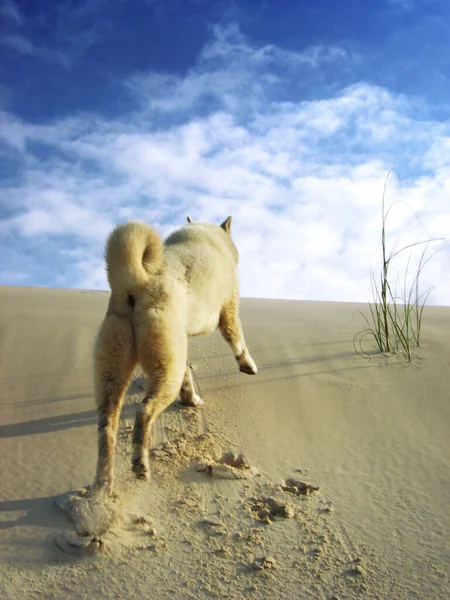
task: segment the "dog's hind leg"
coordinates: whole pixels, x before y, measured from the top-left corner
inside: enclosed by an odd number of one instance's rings
[[[132,326],[127,319],[114,314],[108,313],[99,331],[95,351],[95,375],[96,397],[98,420],[98,458],[96,475],[93,490],[104,489],[108,494],[112,493],[114,478],[114,461],[116,437],[123,397],[128,385],[130,377],[136,364],[136,356]]]
[[[245,341],[239,316],[239,297],[235,294],[222,308],[219,321],[219,328],[223,337],[232,349],[238,364],[240,371],[249,374],[257,374],[257,368],[247,348]]]
[[[200,406],[204,405],[204,402],[198,394],[196,393],[194,383],[190,366],[188,363],[185,373],[182,385],[180,391],[180,399],[183,404],[190,406]]]
[[[146,330],[141,326],[138,336],[138,353],[139,361],[146,374],[148,382],[148,392],[142,403],[138,406],[133,434],[133,451],[132,470],[139,479],[147,479],[149,475],[149,464],[148,453],[152,426],[159,414],[177,398],[185,374],[187,354],[187,337],[184,329],[178,324],[171,323],[167,318],[160,323],[152,323],[150,328]]]

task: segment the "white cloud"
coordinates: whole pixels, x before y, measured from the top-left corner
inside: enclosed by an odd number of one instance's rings
[[[266,45],[258,47],[250,45],[236,24],[232,24],[227,27],[215,26],[213,30],[213,39],[202,50],[195,66],[190,69],[186,77],[153,72],[135,75],[129,78],[126,84],[135,97],[140,99],[142,106],[151,111],[166,113],[186,112],[188,108],[202,112],[210,110],[211,105],[217,110],[224,110],[239,114],[262,109],[267,101],[267,95],[283,89],[304,76],[318,73],[321,66],[333,64],[336,68],[342,65],[350,64],[356,57],[350,54],[343,48],[332,46],[312,46],[299,53],[279,48],[273,45]]]
[[[22,55],[42,59],[48,62],[57,63],[65,67],[68,67],[70,63],[68,56],[63,52],[38,46],[36,45],[26,37],[20,34],[13,33],[11,34],[7,34],[0,37],[0,44],[13,50]]]
[[[19,34],[9,34],[1,37],[0,42],[2,45],[10,47],[16,51],[21,54],[28,55],[35,55],[37,51],[33,44],[25,37]]]
[[[25,140],[27,133],[27,127],[18,119],[6,112],[0,111],[0,138],[11,148],[21,151],[25,151]]]
[[[0,8],[0,14],[6,19],[13,21],[16,26],[21,26],[24,20],[19,7],[15,1],[11,0],[3,0],[2,5]]]
[[[399,7],[409,12],[413,10],[415,8],[415,4],[416,4],[415,0],[388,0],[389,4],[395,7]]]
[[[67,193],[59,190],[48,189],[39,191],[34,198],[29,201],[26,212],[18,216],[12,217],[8,223],[8,229],[17,230],[26,238],[38,235],[51,235],[69,233],[92,239],[99,238],[103,240],[112,227],[112,222],[106,219],[96,211],[79,205],[74,197],[70,197]]]
[[[248,40],[243,35],[238,25],[234,23],[225,28],[219,25],[213,26],[213,38],[211,42],[206,44],[200,55],[199,67],[217,59],[225,61],[234,68],[244,61],[248,62],[250,67],[266,68],[274,65],[278,68],[282,66],[290,66],[307,65],[316,68],[324,63],[349,60],[349,56],[343,47],[318,45],[308,47],[302,52],[290,51],[271,44],[264,45],[259,47],[250,45]]]
[[[106,288],[102,252],[103,241],[114,223],[137,217],[155,225],[164,235],[185,222],[185,216],[218,222],[232,213],[234,237],[241,252],[242,293],[249,296],[365,301],[370,299],[370,269],[380,265],[381,202],[386,175],[393,168],[397,172],[388,181],[387,202],[406,202],[420,215],[426,230],[408,228],[412,213],[396,205],[389,219],[389,244],[402,235],[405,244],[429,235],[448,237],[450,173],[445,157],[450,138],[450,124],[420,119],[420,109],[412,100],[362,82],[323,100],[294,100],[286,92],[294,67],[298,76],[331,61],[338,67],[352,58],[342,49],[310,48],[296,55],[272,46],[254,47],[233,27],[229,29],[215,28],[214,39],[204,49],[196,66],[183,76],[150,73],[132,77],[125,84],[137,102],[135,110],[113,121],[98,115],[81,115],[45,125],[30,125],[5,112],[0,137],[15,150],[25,177],[2,188],[2,204],[13,212],[0,223],[0,232],[24,245],[30,238],[72,239],[73,249],[67,256],[67,279],[73,287]],[[437,286],[430,300],[443,304],[449,304],[448,245],[428,263],[425,280]],[[9,281],[10,270],[1,274],[4,281]]]
[[[0,10],[0,15],[5,20],[9,21],[4,33],[0,36],[0,45],[10,49],[24,56],[57,64],[67,69],[74,65],[87,50],[102,38],[102,28],[107,26],[107,18],[99,19],[98,15],[102,13],[105,6],[105,0],[91,0],[72,2],[61,2],[51,10],[51,18],[55,20],[51,27],[46,27],[46,41],[45,46],[36,41],[36,33],[49,19],[48,11],[43,7],[34,18],[25,20],[17,3],[12,0],[4,0]],[[38,39],[43,39],[41,34]]]

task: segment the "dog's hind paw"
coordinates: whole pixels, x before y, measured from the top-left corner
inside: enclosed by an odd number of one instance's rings
[[[149,470],[147,465],[139,459],[135,460],[133,460],[132,466],[132,470],[138,479],[145,480],[149,479]]]

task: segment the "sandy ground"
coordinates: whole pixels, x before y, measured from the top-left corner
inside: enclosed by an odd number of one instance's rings
[[[410,365],[397,356],[371,355],[365,359],[354,352],[353,339],[364,326],[358,305],[243,299],[242,318],[248,345],[260,371],[255,378],[238,373],[233,356],[219,334],[191,340],[191,357],[197,386],[206,403],[202,409],[182,408],[177,401],[158,419],[151,454],[152,478],[148,483],[134,480],[130,471],[130,441],[134,406],[143,396],[144,379],[138,370],[129,389],[119,432],[116,499],[91,501],[82,490],[93,480],[96,458],[96,424],[92,380],[92,345],[108,299],[107,293],[0,287],[0,584],[2,598],[119,598],[342,599],[346,598],[423,599],[448,598],[450,553],[450,308],[430,308],[425,312],[422,345]]]

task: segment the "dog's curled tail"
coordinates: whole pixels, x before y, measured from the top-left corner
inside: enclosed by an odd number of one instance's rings
[[[136,221],[117,226],[110,235],[107,241],[105,255],[108,280],[112,292],[133,294],[148,283],[149,279],[159,271],[163,260],[163,243],[159,233],[145,223]]]

